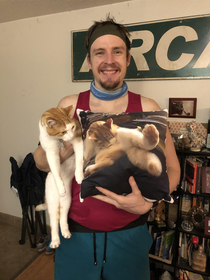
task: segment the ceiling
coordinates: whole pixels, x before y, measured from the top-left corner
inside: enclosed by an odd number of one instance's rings
[[[93,7],[128,1],[133,1],[131,0],[0,0],[0,23],[18,20],[26,18],[41,16],[69,11],[77,10],[82,9]]]

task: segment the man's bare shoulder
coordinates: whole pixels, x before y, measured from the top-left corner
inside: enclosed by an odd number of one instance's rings
[[[73,105],[75,108],[77,103],[78,97],[80,95],[76,94],[71,95],[67,96],[66,96],[61,99],[58,105],[58,107],[64,108],[69,106],[72,105]]]
[[[141,99],[142,107],[143,111],[151,111],[160,110],[160,107],[157,102],[152,99],[142,96],[141,95]]]

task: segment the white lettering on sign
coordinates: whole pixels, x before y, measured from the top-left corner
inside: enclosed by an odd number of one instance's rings
[[[193,68],[207,68],[210,63],[210,41],[198,59]]]
[[[87,56],[86,56],[84,61],[79,71],[80,72],[89,72],[90,69],[89,68],[87,61]]]
[[[136,31],[130,32],[131,36],[130,38],[131,42],[136,39],[140,39],[143,40],[143,43],[138,47],[131,48],[130,54],[132,55],[136,65],[138,71],[141,71],[150,70],[148,66],[147,62],[143,54],[148,52],[152,47],[154,43],[154,36],[152,32],[147,30],[143,30],[141,31]]]
[[[175,61],[172,61],[168,59],[168,50],[171,43],[176,37],[180,36],[184,37],[186,42],[198,40],[198,37],[196,31],[192,28],[188,26],[179,26],[172,28],[165,33],[161,38],[157,46],[156,53],[156,60],[158,64],[162,69],[167,70],[178,70],[184,67],[191,61],[194,56],[194,54],[190,54],[182,53],[179,58]]]

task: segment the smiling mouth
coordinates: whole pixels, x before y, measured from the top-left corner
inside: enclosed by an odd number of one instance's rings
[[[107,71],[102,71],[103,73],[108,74],[113,74],[117,72],[117,70],[108,71],[106,70]]]
[[[119,71],[117,70],[102,70],[100,71],[104,74],[114,74]]]

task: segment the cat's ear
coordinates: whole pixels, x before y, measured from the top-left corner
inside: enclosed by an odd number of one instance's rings
[[[93,133],[91,136],[90,135],[88,139],[95,140],[97,139]]]
[[[48,121],[47,119],[47,123],[48,127],[52,128],[56,123],[57,122],[53,119],[49,119]]]
[[[113,119],[111,118],[109,119],[105,122],[105,126],[106,124],[110,129],[113,123]]]
[[[70,114],[70,113],[72,110],[74,106],[72,105],[69,106],[65,108],[63,108],[67,115],[68,117]]]

